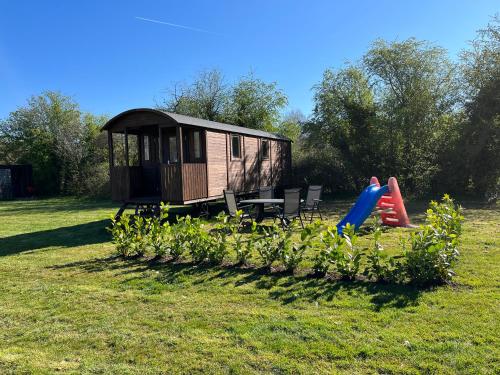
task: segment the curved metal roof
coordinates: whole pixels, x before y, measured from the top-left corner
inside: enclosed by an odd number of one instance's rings
[[[256,136],[259,137],[291,141],[288,138],[268,132],[229,124],[206,120],[189,116],[148,108],[138,108],[125,111],[113,117],[103,126],[101,130],[107,130],[122,117],[128,114],[138,112],[148,112],[156,114],[172,120],[179,124],[195,126],[210,129],[233,133]]]

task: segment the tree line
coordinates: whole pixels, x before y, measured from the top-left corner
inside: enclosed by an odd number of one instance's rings
[[[293,173],[296,184],[322,183],[329,192],[357,192],[367,184],[371,175],[382,177],[396,176],[405,192],[421,195],[449,192],[455,194],[473,194],[479,197],[496,198],[500,185],[500,20],[497,15],[460,54],[458,61],[453,61],[446,50],[429,42],[412,38],[400,41],[375,40],[360,60],[337,69],[327,69],[318,83],[313,86],[313,111],[307,118],[299,111],[287,111],[288,99],[276,82],[266,82],[249,73],[233,83],[228,83],[221,72],[215,69],[202,72],[190,82],[171,84],[166,96],[155,105],[158,109],[277,133],[293,139]],[[109,191],[106,136],[99,130],[108,118],[82,112],[74,100],[60,93],[46,92],[31,99],[0,122],[0,163],[29,163],[33,165],[35,186],[39,194],[79,194],[106,195]]]

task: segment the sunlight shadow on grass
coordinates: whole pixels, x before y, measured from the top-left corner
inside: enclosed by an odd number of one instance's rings
[[[92,222],[66,227],[22,234],[0,238],[0,256],[4,256],[28,251],[51,247],[72,247],[103,243],[110,240],[110,236],[105,229],[110,223],[109,219]]]
[[[333,301],[339,293],[351,295],[363,294],[368,295],[375,311],[388,307],[399,308],[418,305],[420,295],[425,291],[409,285],[400,285],[379,283],[358,280],[354,281],[331,280],[324,278],[314,278],[309,275],[293,276],[289,274],[277,272],[268,273],[264,268],[249,267],[245,268],[232,265],[220,266],[212,266],[205,264],[195,264],[191,262],[155,262],[146,260],[142,258],[124,259],[117,257],[108,257],[58,265],[51,268],[78,268],[88,272],[119,271],[120,275],[133,275],[122,283],[127,284],[145,277],[144,273],[151,271],[157,271],[156,281],[163,284],[179,284],[196,285],[216,282],[221,286],[233,286],[238,287],[252,284],[257,290],[266,290],[270,298],[285,304],[303,301],[312,302],[320,300]]]

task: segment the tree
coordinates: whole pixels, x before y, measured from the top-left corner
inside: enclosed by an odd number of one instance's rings
[[[383,122],[384,137],[379,140],[384,142],[389,154],[387,168],[391,173],[400,176],[404,186],[413,191],[424,193],[430,189],[429,182],[439,169],[436,150],[440,149],[437,134],[448,116],[452,116],[457,108],[460,92],[458,83],[456,66],[450,62],[444,49],[432,45],[427,42],[411,38],[405,41],[388,43],[377,39],[363,58],[363,63],[374,84],[374,90],[377,95],[376,100],[379,104],[379,116]]]
[[[30,97],[27,106],[19,108],[10,114],[8,118],[0,123],[0,144],[5,153],[5,161],[9,163],[28,163],[33,165],[34,183],[38,193],[43,194],[59,194],[81,193],[85,183],[82,179],[82,170],[97,167],[96,163],[103,162],[102,157],[96,157],[97,153],[102,156],[102,151],[97,151],[95,142],[102,137],[99,130],[106,119],[82,115],[77,104],[70,98],[56,92],[46,92],[41,95]],[[91,189],[97,189],[100,185],[93,184]],[[88,172],[86,176],[91,176],[93,172]]]
[[[231,123],[241,126],[273,132],[277,131],[277,125],[280,119],[281,110],[287,105],[288,101],[286,96],[277,86],[276,82],[267,83],[251,75],[241,78],[231,90],[228,117]]]
[[[190,85],[176,83],[170,90],[169,97],[162,102],[158,107],[165,110],[176,113],[205,119],[213,121],[224,121],[224,117],[227,111],[229,96],[227,85],[224,81],[222,73],[215,69],[202,71]]]
[[[234,85],[229,85],[224,81],[223,76],[219,71],[214,69],[200,73],[190,85],[175,84],[170,90],[170,95],[157,107],[164,110],[214,121],[226,122],[245,127],[271,131],[276,131],[280,118],[281,110],[287,105],[287,98],[277,87],[277,83],[267,83],[250,75],[242,78]]]
[[[314,99],[315,105],[311,121],[305,124],[304,129],[309,147],[324,152],[324,147],[330,147],[332,151],[330,155],[336,155],[341,159],[340,163],[344,174],[344,181],[342,185],[349,190],[358,190],[366,184],[366,176],[376,173],[378,166],[378,154],[376,109],[373,93],[366,75],[359,67],[351,66],[336,72],[329,69],[325,71],[322,81],[314,87]],[[328,168],[323,172],[328,174]],[[329,162],[334,165],[334,160]]]
[[[298,110],[287,112],[279,124],[277,128],[277,133],[282,136],[289,138],[294,143],[298,142],[302,131],[302,125],[306,122],[306,118],[302,112]]]
[[[497,14],[485,29],[479,31],[477,38],[471,42],[471,49],[462,52],[462,64],[464,80],[466,89],[465,106],[468,118],[465,123],[460,146],[466,155],[465,176],[472,184],[473,191],[477,194],[488,194],[494,198],[498,196],[500,185],[500,19]]]

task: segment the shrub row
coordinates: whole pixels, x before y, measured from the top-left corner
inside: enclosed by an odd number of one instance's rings
[[[294,222],[285,230],[275,224],[265,225],[253,223],[247,232],[242,234],[239,218],[232,220],[222,212],[217,216],[215,225],[210,225],[190,216],[178,217],[174,225],[168,222],[168,206],[162,206],[160,216],[151,218],[124,215],[118,220],[113,220],[110,230],[119,255],[124,257],[154,254],[156,258],[168,257],[175,261],[188,258],[197,263],[221,264],[230,257],[237,259],[237,265],[248,265],[255,256],[261,265],[270,269],[275,266],[290,272],[294,271],[309,257],[315,276],[324,276],[330,273],[346,280],[353,280],[362,275],[369,280],[397,283],[410,282],[421,285],[439,283],[450,281],[454,275],[452,268],[457,260],[459,239],[463,219],[460,207],[455,205],[451,198],[446,194],[440,202],[432,201],[427,211],[425,224],[414,231],[402,243],[402,252],[392,257],[386,253],[380,241],[383,228],[374,223],[372,244],[369,248],[358,246],[358,237],[353,227],[348,225],[341,237],[334,226],[325,226],[319,221],[308,225],[299,231]]]

